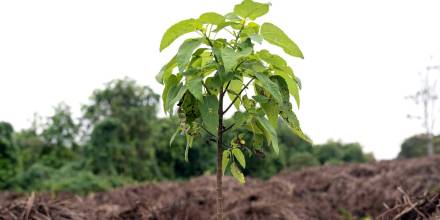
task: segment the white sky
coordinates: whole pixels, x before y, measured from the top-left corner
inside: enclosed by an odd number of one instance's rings
[[[305,61],[286,57],[303,83],[300,117],[304,131],[317,143],[325,142],[328,138],[340,139],[345,142],[358,141],[378,158],[383,159],[395,157],[404,138],[421,131],[420,123],[406,119],[406,115],[417,110],[404,97],[414,92],[418,85],[417,73],[423,70],[428,63],[430,55],[438,55],[440,50],[440,5],[439,1],[371,0],[358,1],[348,0],[310,0],[306,1],[292,0],[287,1],[273,0],[271,10],[261,21],[270,21],[284,29],[299,45],[305,56]],[[172,55],[178,43],[161,54],[158,48],[163,32],[171,25],[180,20],[197,16],[205,11],[229,12],[238,1],[229,0],[139,1],[93,1],[89,0],[63,1],[61,0],[26,1],[0,1],[0,120],[10,121],[17,130],[28,127],[34,111],[46,117],[52,113],[52,106],[62,101],[72,106],[75,113],[79,117],[81,103],[85,103],[93,90],[113,79],[128,76],[150,86],[158,93],[162,87],[153,79],[158,70]]]

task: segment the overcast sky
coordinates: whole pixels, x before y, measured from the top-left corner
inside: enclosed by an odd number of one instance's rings
[[[415,92],[419,84],[418,73],[431,63],[439,63],[440,39],[440,5],[438,1],[372,0],[359,1],[347,0],[324,0],[290,1],[273,0],[269,14],[259,21],[269,21],[281,27],[301,48],[305,56],[304,60],[286,57],[280,50],[274,49],[288,59],[297,75],[303,80],[302,103],[299,113],[304,131],[318,144],[330,139],[360,142],[366,151],[374,153],[377,158],[386,159],[396,157],[401,143],[405,138],[422,130],[419,122],[406,119],[408,113],[416,114],[418,109],[404,97]],[[11,122],[17,130],[28,127],[34,112],[46,116],[51,115],[53,106],[62,101],[72,106],[75,116],[79,116],[81,104],[86,103],[91,92],[110,80],[127,76],[151,87],[159,93],[162,87],[153,79],[158,70],[172,55],[178,43],[161,54],[158,49],[163,32],[171,25],[180,20],[197,16],[205,11],[229,12],[238,1],[229,0],[133,1],[93,1],[89,0],[63,1],[0,1],[0,120]],[[432,55],[436,56],[434,60],[428,59]]]

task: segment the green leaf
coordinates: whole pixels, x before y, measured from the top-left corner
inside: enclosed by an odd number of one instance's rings
[[[168,93],[168,97],[167,98],[168,102],[166,106],[166,110],[171,114],[174,106],[179,100],[181,100],[187,89],[182,83],[179,84],[171,87]]]
[[[212,31],[214,32],[218,32],[226,27],[233,25],[239,25],[239,23],[230,21],[226,22],[224,22],[218,25],[215,30]]]
[[[278,85],[270,80],[266,75],[259,73],[257,73],[255,74],[259,81],[257,81],[257,83],[271,94],[278,103],[280,103],[282,102],[282,98]]]
[[[240,16],[239,18],[234,12],[229,12],[231,13],[226,14],[225,17],[227,20],[237,22],[241,22]]]
[[[256,102],[253,100],[248,98],[247,95],[245,95],[242,97],[242,101],[243,105],[247,111],[250,111],[255,110]]]
[[[270,23],[264,23],[261,28],[261,34],[263,38],[267,41],[272,44],[280,47],[288,54],[295,57],[304,58],[302,53],[298,46],[279,28],[276,26]]]
[[[223,62],[226,73],[227,72],[231,71],[237,64],[238,59],[238,55],[236,53],[232,48],[226,47],[221,50],[221,55]]]
[[[293,111],[289,110],[282,110],[280,114],[281,116],[286,122],[295,134],[302,139],[310,143],[311,143],[311,140],[305,135],[300,127],[300,124],[298,119],[297,118],[297,117]]]
[[[263,40],[263,37],[261,35],[255,34],[253,34],[248,37],[253,41],[259,43],[257,44],[262,44]]]
[[[267,63],[271,65],[279,68],[283,68],[287,66],[287,63],[281,56],[272,54],[267,50],[264,49],[264,50],[259,51],[257,54],[258,57]]]
[[[232,163],[230,168],[231,170],[231,172],[233,176],[236,180],[242,184],[246,183],[245,182],[245,179],[243,174],[240,169],[239,169],[235,163]]]
[[[224,150],[222,156],[222,172],[224,176],[224,174],[226,169],[228,164],[229,164],[230,158],[230,151],[228,150]]]
[[[271,125],[269,121],[265,118],[260,116],[256,118],[258,119],[256,120],[260,123],[259,124],[263,130],[266,137],[270,142],[276,154],[279,154],[278,140],[277,136],[276,131]]]
[[[298,84],[295,76],[292,69],[288,66],[286,61],[281,57],[277,55],[272,54],[268,51],[266,50],[262,50],[257,53],[257,56],[267,63],[273,66],[275,70],[274,73],[284,78],[288,86],[290,94],[294,97],[298,107],[298,109],[300,105],[299,88],[298,90],[299,85]]]
[[[253,99],[261,104],[263,104],[268,103],[271,99],[265,96],[261,95],[257,95],[252,97]]]
[[[162,51],[175,41],[177,38],[183,35],[197,30],[202,28],[202,26],[197,20],[193,19],[188,19],[179,22],[171,26],[165,33],[162,38],[160,46],[160,51]]]
[[[201,78],[197,77],[199,78],[195,78],[188,80],[187,79],[186,86],[190,92],[197,100],[202,101],[203,101],[203,91],[202,78]]]
[[[213,24],[218,26],[218,25],[223,23],[225,21],[225,17],[217,13],[213,12],[208,12],[203,14],[199,17],[199,21],[204,24]]]
[[[248,114],[243,112],[237,111],[236,111],[233,116],[232,118],[234,123],[235,123],[235,126],[233,127],[238,127],[243,126],[245,122],[246,122],[248,118]]]
[[[269,11],[269,4],[258,3],[251,0],[245,0],[240,4],[236,5],[234,8],[234,13],[244,18],[249,18],[253,20],[265,14]]]
[[[180,72],[184,72],[186,68],[186,67],[190,61],[192,55],[195,49],[199,47],[202,43],[202,39],[200,38],[197,38],[193,39],[189,39],[185,41],[184,42],[180,47],[176,56],[176,61]]]
[[[229,72],[233,70],[237,65],[240,58],[245,57],[251,54],[252,52],[252,47],[246,47],[241,50],[237,52],[233,49],[229,47],[226,47],[221,50],[221,58],[222,58],[225,70],[225,72]]]
[[[166,113],[168,104],[167,102],[168,100],[168,96],[170,89],[170,88],[175,87],[179,82],[181,78],[174,75],[170,75],[166,81],[165,82],[165,86],[163,91],[162,96],[163,107]]]
[[[233,101],[237,95],[238,95],[241,90],[243,86],[243,85],[242,81],[238,80],[231,80],[228,91],[228,95],[231,101]],[[238,98],[234,103],[234,106],[237,108],[235,109],[239,109],[240,105],[240,98]]]
[[[233,147],[232,152],[234,156],[242,167],[245,168],[246,165],[245,160],[244,154],[242,152],[239,148],[234,148]]]
[[[298,86],[297,81],[293,78],[290,76],[292,75],[283,71],[277,70],[275,71],[275,75],[279,75],[280,76],[284,79],[287,84],[289,92],[294,98],[299,109],[300,105],[300,99]]]
[[[194,137],[188,134],[186,134],[186,141],[185,156],[185,161],[189,162],[188,161],[189,148],[193,147],[192,146]]]
[[[219,116],[218,115],[218,106],[219,104],[216,96],[204,96],[203,98],[203,102],[199,105],[200,109],[201,116],[202,118],[203,124],[207,130],[213,134],[217,134]]]
[[[177,129],[176,131],[172,136],[169,143],[170,146],[170,148],[175,139],[178,134],[179,134],[180,130],[181,129]]]
[[[271,125],[275,128],[278,126],[278,118],[279,112],[278,105],[272,101],[271,102],[265,103],[260,103],[261,106],[266,114]]]
[[[176,56],[174,56],[168,63],[161,68],[160,72],[156,75],[156,79],[159,83],[163,84],[167,77],[172,74],[172,70],[177,66],[176,60]]]
[[[217,74],[212,77],[208,77],[205,82],[205,84],[211,94],[215,95],[218,94],[221,86],[221,82],[220,78],[218,74]]]

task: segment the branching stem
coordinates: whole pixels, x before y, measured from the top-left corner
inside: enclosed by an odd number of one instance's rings
[[[235,102],[241,95],[245,89],[247,89],[250,84],[255,78],[251,78],[251,79],[241,90],[235,97],[232,101],[230,105],[223,111],[223,115],[224,114],[233,106]]]

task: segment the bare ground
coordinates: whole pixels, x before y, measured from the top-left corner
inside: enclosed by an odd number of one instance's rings
[[[341,166],[326,166],[295,172],[284,172],[265,182],[249,178],[244,186],[227,177],[224,182],[225,214],[227,219],[287,219],[291,220],[316,219],[359,219],[368,216],[372,219],[440,219],[440,157],[393,161],[384,161],[371,164],[357,164]],[[117,189],[110,192],[96,193],[86,197],[64,194],[56,196],[47,194],[22,195],[8,192],[0,193],[0,220],[32,219],[37,220],[82,220],[109,219],[114,220],[147,219],[151,220],[172,219],[215,219],[215,176],[203,176],[182,183],[170,182],[154,183]]]

